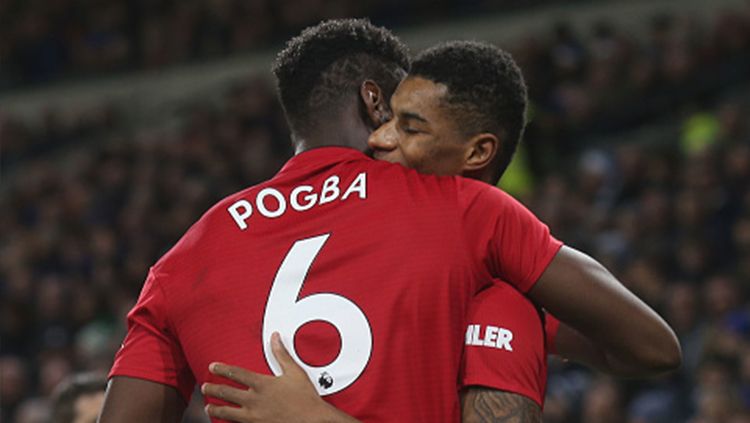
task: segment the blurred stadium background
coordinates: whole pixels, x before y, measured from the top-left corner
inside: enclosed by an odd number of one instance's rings
[[[416,51],[442,39],[473,38],[491,41],[512,52],[525,73],[533,105],[523,147],[501,184],[535,211],[561,239],[596,256],[671,323],[683,345],[684,365],[679,373],[649,381],[615,381],[569,363],[551,361],[545,423],[750,423],[750,96],[750,2],[725,0],[639,1],[449,0],[0,0],[0,420],[7,422],[43,422],[49,420],[50,396],[60,380],[80,371],[106,371],[124,333],[124,316],[135,300],[147,270],[210,205],[227,194],[270,177],[291,154],[285,124],[267,73],[271,57],[286,38],[325,17],[364,16],[390,27]],[[206,421],[196,400],[184,421]]]

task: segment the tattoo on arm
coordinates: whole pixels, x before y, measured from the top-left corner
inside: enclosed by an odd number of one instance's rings
[[[463,392],[462,403],[462,423],[540,423],[542,415],[540,406],[530,399],[524,396],[508,392],[479,387],[472,387]]]

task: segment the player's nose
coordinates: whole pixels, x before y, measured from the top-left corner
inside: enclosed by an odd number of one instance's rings
[[[382,125],[369,136],[368,143],[369,147],[374,150],[394,150],[397,144],[397,135],[392,121]]]

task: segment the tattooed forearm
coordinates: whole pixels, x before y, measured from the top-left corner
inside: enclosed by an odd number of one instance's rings
[[[502,391],[478,387],[468,388],[463,394],[462,401],[462,423],[541,423],[541,410],[538,404],[526,397],[520,395]]]

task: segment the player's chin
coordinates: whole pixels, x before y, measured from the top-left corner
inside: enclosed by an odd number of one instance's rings
[[[402,160],[396,155],[387,152],[373,151],[371,157],[375,159],[392,163],[404,164]]]

